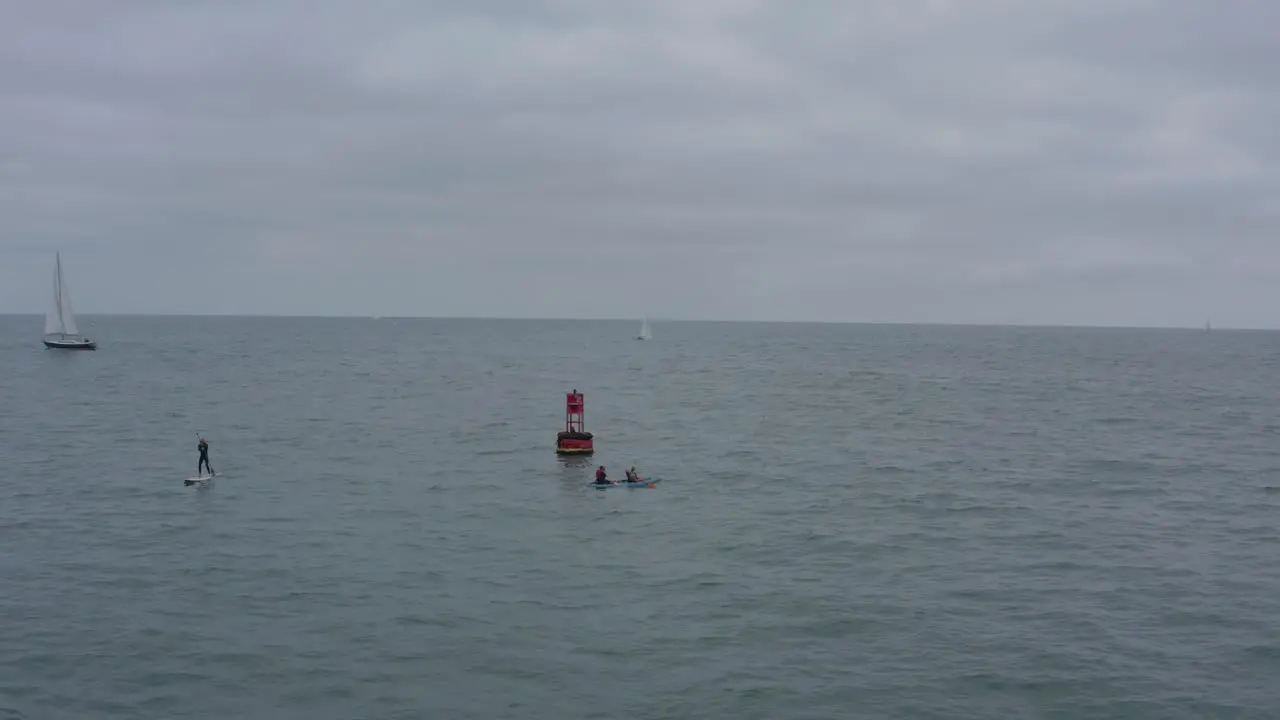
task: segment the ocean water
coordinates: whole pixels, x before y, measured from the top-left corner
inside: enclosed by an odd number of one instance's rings
[[[653,341],[633,341],[639,322],[88,317],[81,322],[102,347],[97,353],[48,351],[39,345],[40,317],[1,317],[0,342],[0,718],[736,718],[1277,718],[1280,710],[1280,334],[1265,332],[684,323],[653,323]],[[561,459],[552,453],[568,390],[585,392],[587,428],[598,435],[594,459]],[[595,463],[664,478],[655,489],[587,488]],[[196,471],[196,432],[208,437],[218,478],[208,487],[182,485]]]

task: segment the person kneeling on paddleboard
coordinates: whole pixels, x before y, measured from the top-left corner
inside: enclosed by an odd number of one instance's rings
[[[198,445],[199,454],[198,467],[198,477],[202,475],[202,468],[209,471],[210,476],[215,474],[209,463],[208,452],[208,442],[201,436]]]
[[[602,465],[598,467],[595,476],[595,484],[611,484],[608,480],[606,471],[604,466]]]

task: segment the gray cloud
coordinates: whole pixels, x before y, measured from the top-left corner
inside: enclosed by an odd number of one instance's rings
[[[1273,326],[1280,299],[1276,120],[1280,6],[1258,0],[880,0],[791,3],[746,0],[468,3],[279,1],[206,4],[51,2],[5,4],[0,18],[0,310],[43,311],[52,252],[60,248],[81,311],[701,317],[780,319],[1200,324]]]

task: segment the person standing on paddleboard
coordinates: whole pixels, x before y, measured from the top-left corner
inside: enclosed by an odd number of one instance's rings
[[[201,468],[208,469],[210,476],[215,474],[209,463],[208,452],[208,442],[201,436],[198,445],[199,454],[198,469],[198,476],[202,476]]]

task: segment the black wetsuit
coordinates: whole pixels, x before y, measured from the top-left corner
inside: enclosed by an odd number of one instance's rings
[[[215,474],[209,464],[208,453],[208,443],[202,440],[198,446],[199,452],[200,454],[198,464],[198,475],[201,475],[201,468],[207,469],[210,475]]]

